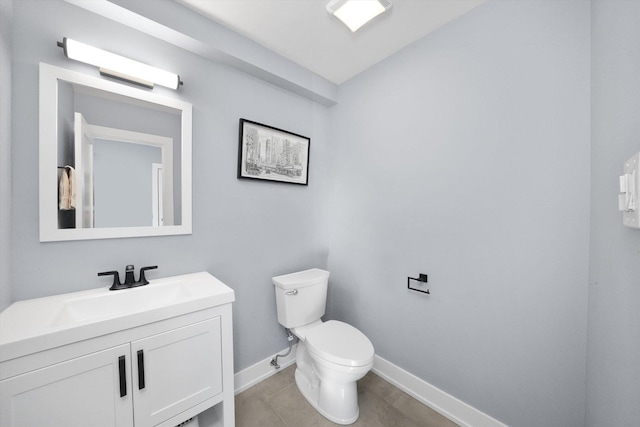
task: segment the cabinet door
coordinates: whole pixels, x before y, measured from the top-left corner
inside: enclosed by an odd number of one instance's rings
[[[135,404],[134,416],[136,427],[150,427],[158,424],[222,393],[221,344],[220,317],[207,320],[131,343],[133,366],[134,398]]]
[[[45,426],[84,427],[88,426],[103,427],[133,427],[131,383],[130,385],[130,345],[121,346],[84,356],[4,380],[0,384],[0,425],[4,427],[41,427]],[[121,397],[121,386],[126,386],[126,393]]]

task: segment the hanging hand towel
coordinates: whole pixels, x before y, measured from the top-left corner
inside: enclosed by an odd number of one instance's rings
[[[69,183],[69,189],[70,209],[75,210],[76,208],[76,176],[75,169],[70,166],[66,166],[65,169],[68,175]]]
[[[70,166],[66,166],[62,171],[59,186],[59,210],[70,210],[75,209],[75,186],[75,173],[74,169]]]

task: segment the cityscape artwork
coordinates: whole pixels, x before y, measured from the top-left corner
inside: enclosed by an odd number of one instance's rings
[[[309,138],[266,125],[244,119],[240,119],[238,166],[238,178],[244,178],[266,180],[304,185],[308,185],[308,172],[310,139]]]

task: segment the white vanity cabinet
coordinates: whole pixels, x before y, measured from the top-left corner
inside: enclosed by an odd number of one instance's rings
[[[46,317],[56,326],[54,331],[28,339],[8,341],[6,324],[0,325],[0,427],[153,427],[173,427],[212,407],[220,426],[234,427],[234,398],[231,305],[233,291],[223,285],[230,293],[217,300],[223,304],[213,305],[215,298],[204,302],[194,298],[193,288],[184,293],[189,301],[174,300],[165,307],[131,315],[122,314],[105,319],[76,322],[68,328],[58,326],[61,310],[69,310],[63,303]],[[17,320],[14,312],[0,314],[0,321]],[[125,298],[125,290],[116,297]],[[47,307],[56,305],[54,300]]]

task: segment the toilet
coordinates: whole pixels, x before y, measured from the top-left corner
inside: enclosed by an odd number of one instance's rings
[[[315,268],[272,278],[275,287],[278,321],[299,339],[297,346],[295,380],[300,392],[319,413],[334,423],[345,425],[354,423],[359,417],[356,381],[364,377],[373,366],[374,349],[369,339],[360,331],[347,323],[331,320],[324,322],[320,319],[325,313],[329,272]]]

